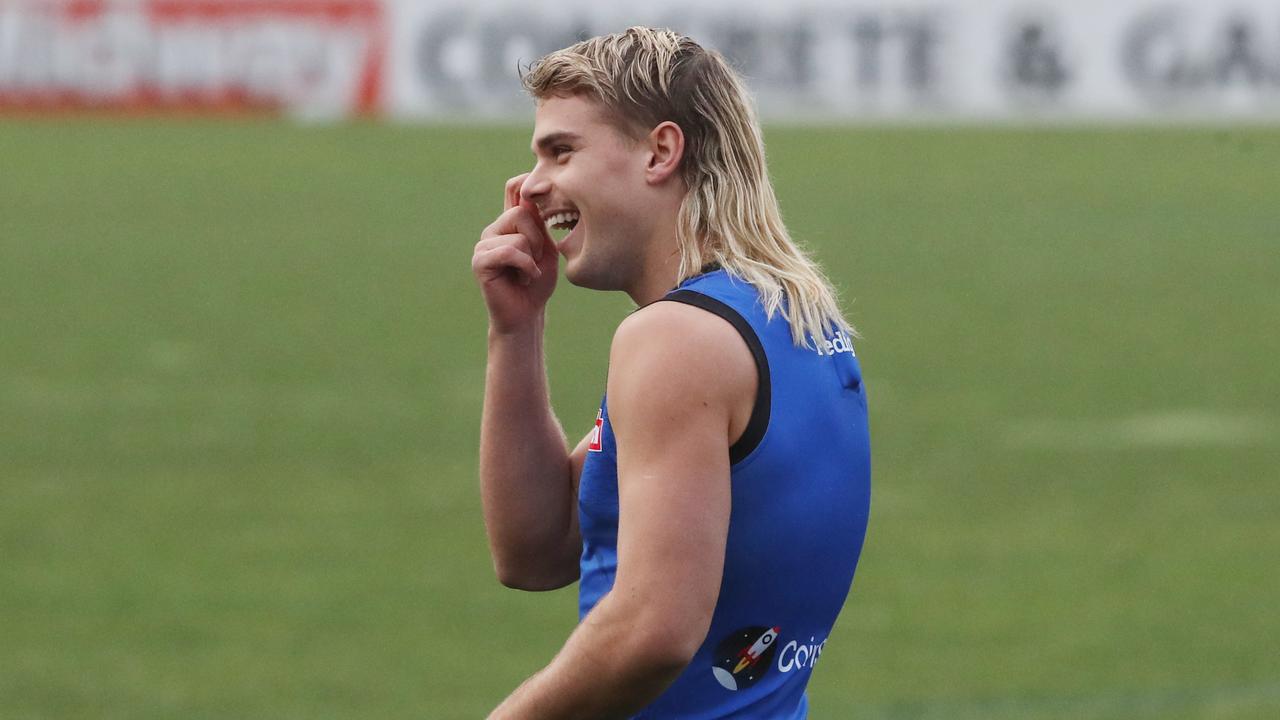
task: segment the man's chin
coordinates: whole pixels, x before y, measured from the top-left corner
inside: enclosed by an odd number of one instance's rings
[[[563,277],[571,284],[588,289],[596,289],[591,281],[591,273],[585,271],[581,264],[574,260],[566,261],[563,273]]]
[[[586,289],[606,291],[619,289],[614,286],[608,273],[595,271],[588,265],[582,262],[583,257],[579,256],[567,259],[564,268],[563,276],[571,284]]]

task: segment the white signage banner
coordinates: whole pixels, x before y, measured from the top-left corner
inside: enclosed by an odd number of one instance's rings
[[[1067,122],[1082,121],[1151,121],[1274,122],[1280,119],[1280,0],[1056,0],[880,0],[876,2],[791,2],[784,0],[689,2],[657,0],[640,7],[571,0],[547,7],[496,0],[394,1],[389,9],[392,31],[388,110],[393,117],[445,119],[529,117],[530,105],[519,89],[518,66],[578,39],[642,24],[672,27],[722,52],[745,74],[766,118],[801,120]]]
[[[0,111],[268,111],[308,117],[383,115],[405,120],[527,119],[532,105],[519,89],[519,67],[579,39],[639,24],[671,27],[723,52],[746,77],[766,118],[811,121],[932,122],[1280,122],[1280,0],[700,0],[654,0],[642,6],[563,0],[550,7],[504,0],[0,0]]]

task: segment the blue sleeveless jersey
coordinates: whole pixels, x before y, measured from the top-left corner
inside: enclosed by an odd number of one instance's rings
[[[743,437],[730,448],[732,505],[721,589],[709,631],[694,659],[675,682],[635,718],[758,718],[772,720],[807,717],[806,685],[849,591],[865,535],[869,509],[870,459],[866,397],[850,338],[844,333],[816,342],[818,350],[794,346],[788,322],[779,314],[767,320],[754,287],[718,269],[688,280],[663,299],[690,304],[715,313],[734,325],[752,350],[759,373],[757,400]],[[602,404],[580,479],[579,510],[583,546],[579,601],[580,619],[613,587],[617,562],[618,495],[615,439],[610,427],[606,399]]]

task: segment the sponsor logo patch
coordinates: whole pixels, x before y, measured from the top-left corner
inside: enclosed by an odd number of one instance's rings
[[[768,674],[775,652],[775,642],[780,631],[780,627],[752,626],[735,631],[720,642],[716,649],[711,670],[718,683],[728,690],[735,691],[749,687]]]
[[[602,452],[603,410],[599,409],[595,420],[595,424],[590,436],[588,447],[588,451],[593,452]]]

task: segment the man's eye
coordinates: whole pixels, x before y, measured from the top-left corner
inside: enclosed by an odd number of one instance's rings
[[[559,158],[570,152],[571,152],[572,148],[565,146],[556,146],[552,148],[552,153],[554,157]]]

